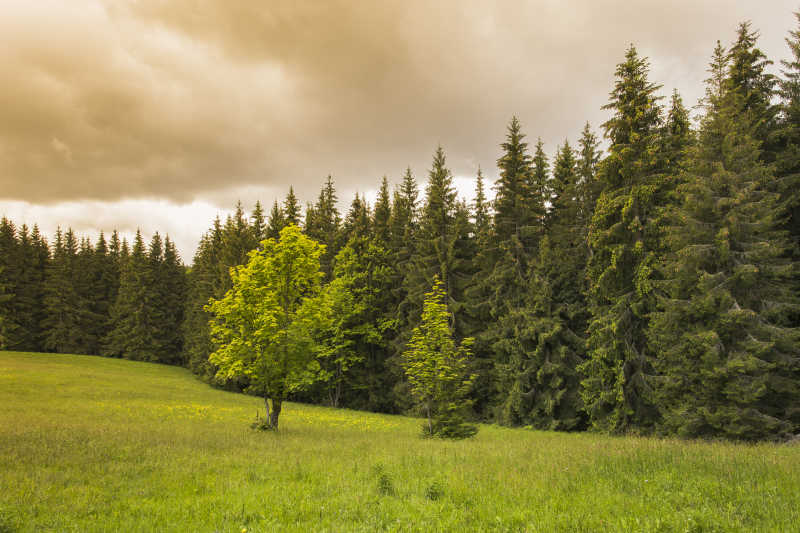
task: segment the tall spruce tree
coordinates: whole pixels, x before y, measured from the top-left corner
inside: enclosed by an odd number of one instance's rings
[[[301,223],[301,217],[300,206],[292,187],[290,185],[289,191],[283,205],[283,214],[286,225],[295,225],[299,227]]]
[[[670,253],[660,265],[665,277],[659,309],[654,315],[649,333],[661,356],[654,363],[659,373],[657,396],[666,432],[690,437],[722,437],[748,440],[781,438],[797,432],[800,423],[800,356],[798,331],[783,324],[786,308],[797,307],[791,262],[785,257],[789,243],[780,227],[782,214],[778,194],[770,190],[773,169],[763,163],[759,138],[763,118],[752,112],[753,96],[732,83],[718,83],[722,72],[717,52],[712,65],[698,147],[694,150],[686,180],[679,189],[683,202],[675,211],[669,234]],[[730,77],[739,75],[735,67],[727,71]]]
[[[783,77],[779,82],[778,92],[781,98],[779,120],[775,136],[776,154],[776,171],[777,189],[780,193],[781,205],[786,217],[783,226],[788,232],[793,246],[789,254],[796,259],[800,257],[800,12],[795,12],[796,29],[791,31],[786,41],[791,53],[791,59],[782,61],[782,71]],[[794,323],[800,326],[800,317]]]
[[[161,321],[158,325],[159,335],[162,347],[160,358],[161,362],[172,364],[179,364],[184,363],[182,355],[183,349],[183,339],[181,333],[187,290],[186,272],[174,243],[170,239],[168,235],[164,238],[164,251],[163,260],[158,267],[158,285],[152,289],[157,291],[160,300],[159,305],[163,306],[163,312]]]
[[[267,229],[266,216],[264,210],[260,201],[256,201],[253,211],[250,217],[250,224],[249,224],[252,242],[257,246],[264,240],[267,238]]]
[[[19,260],[19,244],[16,227],[12,221],[4,217],[0,221],[0,284],[3,288],[5,296],[5,302],[0,308],[0,345],[0,349],[14,349],[18,344],[19,335],[21,334],[19,320],[16,310],[17,305],[15,295],[18,288],[21,275]]]
[[[415,248],[418,229],[418,186],[410,168],[407,168],[403,176],[403,180],[394,194],[391,217],[391,238],[390,251],[395,269],[394,280],[392,284],[394,297],[397,307],[397,315],[400,330],[405,332],[409,323],[410,317],[414,312],[413,306],[407,298],[407,288],[402,281],[409,275],[412,266],[411,260],[415,253]]]
[[[341,217],[336,205],[337,198],[332,178],[329,174],[313,209],[313,216],[306,215],[306,221],[305,232],[312,238],[326,247],[321,259],[321,268],[325,275],[325,280],[330,280],[332,276],[334,259],[341,246]]]
[[[577,368],[584,360],[585,342],[583,335],[588,319],[582,281],[585,277],[586,246],[578,214],[579,208],[577,160],[571,146],[566,142],[558,151],[550,184],[551,206],[548,215],[548,233],[540,240],[538,260],[531,263],[524,302],[508,311],[502,320],[513,336],[498,340],[495,345],[504,351],[507,358],[500,367],[500,375],[504,388],[499,416],[503,423],[525,425],[546,429],[572,430],[582,428],[585,422],[579,386],[580,382]]]
[[[195,255],[192,267],[187,274],[187,287],[183,326],[183,360],[190,369],[207,380],[211,380],[217,370],[208,362],[208,357],[214,350],[210,337],[209,321],[211,317],[205,308],[211,298],[221,298],[224,293],[223,287],[218,274],[222,247],[222,230],[218,218],[209,230],[202,236]]]
[[[588,121],[584,127],[579,141],[577,169],[579,180],[578,188],[579,204],[579,215],[581,226],[585,229],[587,234],[597,201],[602,189],[602,183],[597,178],[597,167],[601,157],[601,151],[599,147],[599,141],[592,131]]]
[[[768,162],[772,162],[775,155],[772,142],[778,108],[772,103],[776,81],[775,76],[766,70],[772,63],[756,45],[759,35],[757,31],[752,30],[750,21],[739,24],[736,40],[729,49],[727,60],[728,64],[727,89],[738,93],[742,104],[741,111],[754,128],[753,135],[756,140],[762,142],[764,148],[760,157]]]
[[[356,193],[351,203],[350,208],[343,223],[342,236],[345,243],[354,238],[369,237],[371,234],[371,217],[368,204],[363,197]]]
[[[493,359],[492,384],[493,392],[491,401],[501,407],[496,417],[506,423],[517,423],[514,419],[503,416],[502,405],[507,402],[509,391],[516,377],[517,361],[525,357],[520,351],[526,349],[517,342],[517,331],[522,309],[527,305],[528,277],[531,265],[536,256],[544,227],[545,207],[541,191],[534,188],[532,161],[518,120],[514,117],[509,125],[506,140],[502,145],[503,155],[498,160],[499,178],[496,188],[492,245],[484,250],[485,258],[481,273],[489,306],[490,318],[488,327],[478,338],[477,346],[479,357],[485,346],[491,353]],[[542,164],[539,170],[546,170]]]
[[[544,151],[544,144],[540,137],[537,142],[532,160],[532,171],[530,174],[530,183],[529,187],[533,195],[532,200],[532,206],[535,210],[541,204],[544,213],[539,222],[542,227],[539,232],[543,234],[548,222],[547,212],[552,201],[552,196],[553,192],[549,181],[550,175],[550,165],[546,154]]]
[[[391,232],[391,204],[387,177],[383,176],[375,206],[373,217],[373,232],[374,238],[379,245],[384,248],[389,245]]]
[[[86,308],[75,286],[77,264],[78,244],[73,231],[69,228],[64,234],[58,228],[54,245],[53,258],[48,268],[45,289],[45,301],[46,317],[43,323],[45,350],[58,353],[80,353],[82,345],[81,334],[81,326],[84,322],[83,313]]]
[[[387,368],[387,361],[390,354],[390,344],[396,324],[392,295],[390,289],[393,271],[388,251],[368,236],[359,236],[351,239],[336,257],[334,278],[325,290],[329,312],[319,326],[322,348],[320,360],[325,376],[325,383],[331,405],[344,405],[348,407],[388,412],[394,410],[392,391],[395,377]]]
[[[25,224],[20,227],[17,252],[18,274],[13,309],[18,327],[15,337],[15,349],[23,351],[40,351],[42,347],[42,333],[41,324],[44,318],[44,294],[45,272],[49,254],[36,226],[31,233]]]
[[[595,428],[617,432],[651,428],[659,416],[652,398],[652,385],[647,377],[652,371],[651,355],[645,334],[648,314],[652,307],[651,281],[653,265],[658,258],[660,229],[653,224],[664,201],[664,177],[660,170],[658,148],[661,123],[661,110],[656,93],[659,87],[648,80],[649,63],[631,46],[616,70],[616,83],[605,108],[614,114],[603,126],[610,143],[609,153],[598,170],[604,189],[598,200],[589,233],[589,243],[592,253],[588,268],[592,319],[589,331],[589,359],[580,367],[584,375],[582,396],[592,424]]]
[[[280,232],[287,224],[286,218],[282,209],[277,200],[275,200],[269,217],[267,229],[267,237],[275,239],[279,238]]]

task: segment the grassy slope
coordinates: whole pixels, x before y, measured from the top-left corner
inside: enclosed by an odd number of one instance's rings
[[[93,357],[2,352],[0,356],[0,514],[0,528],[17,525],[21,530],[92,531],[339,531],[359,530],[692,531],[800,531],[800,447],[769,445],[747,446],[536,432],[484,426],[473,441],[449,442],[418,439],[419,420],[291,404],[283,409],[280,434],[254,432],[247,427],[260,405],[259,399],[210,389],[179,368]]]

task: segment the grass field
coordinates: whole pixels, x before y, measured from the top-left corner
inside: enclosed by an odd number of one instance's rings
[[[250,431],[249,426],[262,402],[256,398],[213,390],[183,369],[96,357],[0,352],[0,531],[8,531],[378,531],[676,531],[800,531],[800,446],[740,445],[537,432],[482,426],[475,440],[449,442],[419,439],[420,420],[293,404],[284,406],[279,433]]]

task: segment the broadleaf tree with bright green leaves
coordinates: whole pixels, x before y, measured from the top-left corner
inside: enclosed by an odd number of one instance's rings
[[[292,392],[306,388],[319,377],[319,366],[313,349],[312,326],[319,318],[324,309],[318,297],[322,276],[319,259],[324,252],[324,246],[305,236],[296,225],[290,225],[281,230],[279,240],[269,239],[263,241],[260,249],[251,251],[247,263],[231,269],[232,287],[221,299],[212,299],[207,308],[212,314],[210,325],[212,338],[217,348],[210,356],[210,361],[218,368],[217,377],[224,379],[244,378],[249,382],[248,391],[261,395],[265,400],[266,416],[262,427],[277,429],[282,403]]]
[[[465,338],[460,345],[456,345],[449,325],[450,317],[445,301],[446,295],[443,282],[436,276],[430,292],[426,293],[420,325],[414,328],[412,336],[403,355],[402,364],[409,382],[411,392],[418,406],[426,414],[427,424],[423,426],[423,433],[427,436],[436,436],[444,438],[464,438],[474,436],[478,427],[465,421],[465,414],[470,405],[468,395],[476,376],[468,374],[469,359],[471,355],[472,338]]]

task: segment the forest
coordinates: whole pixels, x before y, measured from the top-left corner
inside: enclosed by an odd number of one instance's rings
[[[190,266],[185,266],[170,238],[157,233],[147,242],[139,232],[131,243],[114,232],[91,241],[67,228],[48,240],[38,229],[3,218],[0,224],[0,349],[98,355],[184,366],[209,383],[231,390],[247,390],[247,379],[223,379],[209,356],[217,349],[211,330],[210,300],[221,300],[233,286],[231,270],[292,224],[325,248],[320,254],[321,281],[348,296],[316,333],[322,344],[334,337],[343,354],[327,377],[292,395],[292,400],[386,413],[414,413],[401,357],[421,320],[424,298],[439,279],[455,341],[471,340],[469,404],[472,420],[560,431],[593,431],[749,441],[786,439],[800,432],[800,277],[800,25],[786,37],[791,59],[775,65],[758,48],[758,31],[742,22],[729,45],[718,42],[710,57],[704,96],[695,108],[684,103],[676,90],[664,99],[661,85],[650,79],[650,63],[632,44],[617,67],[606,110],[610,118],[595,131],[590,125],[548,155],[541,140],[531,143],[518,118],[512,118],[502,141],[493,201],[480,169],[475,178],[475,200],[468,203],[457,196],[443,147],[435,148],[423,191],[410,167],[394,188],[384,176],[374,206],[357,194],[343,214],[332,175],[325,179],[318,197],[303,206],[290,186],[287,197],[266,207],[258,200],[248,212],[240,202],[231,216],[214,220],[200,241]]]

